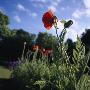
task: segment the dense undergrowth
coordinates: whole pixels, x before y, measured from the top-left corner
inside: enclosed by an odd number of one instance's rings
[[[21,63],[15,68],[12,74],[12,77],[21,82],[22,87],[23,85],[31,90],[89,90],[90,84],[89,79],[87,77],[87,72],[86,74],[84,73],[86,69],[87,67],[88,69],[87,63],[89,59],[89,54],[85,55],[85,47],[82,43],[79,37],[77,35],[77,40],[76,42],[75,49],[73,49],[73,54],[72,61],[73,59],[73,64],[70,63],[69,57],[66,52],[68,45],[64,43],[64,39],[67,31],[65,30],[67,29],[63,29],[61,33],[58,37],[58,40],[57,45],[53,47],[53,58],[52,56],[53,62],[51,63],[48,62],[48,58],[43,56],[43,57],[38,60],[35,57],[35,60],[29,61],[28,58],[23,58]]]

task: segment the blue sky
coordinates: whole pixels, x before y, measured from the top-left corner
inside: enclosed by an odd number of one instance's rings
[[[90,0],[0,0],[0,11],[4,12],[9,17],[10,21],[9,27],[12,29],[15,28],[17,29],[22,28],[26,31],[30,32],[31,33],[36,33],[36,35],[39,31],[44,32],[46,31],[44,27],[43,28],[42,17],[43,13],[47,11],[49,9],[53,10],[55,14],[58,18],[60,20],[64,19],[67,20],[72,19],[74,23],[67,31],[67,33],[66,38],[70,38],[74,40],[76,40],[77,34],[80,36],[85,30],[85,28],[90,28]],[[58,23],[58,27],[60,28],[58,31],[58,33],[60,33],[63,26],[63,25],[60,24],[62,23]],[[51,33],[55,35],[55,31],[53,27],[52,28],[48,33]]]

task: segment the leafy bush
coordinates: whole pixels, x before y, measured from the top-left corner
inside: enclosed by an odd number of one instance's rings
[[[50,73],[50,70],[48,64],[42,60],[43,61],[39,60],[37,61],[33,61],[29,62],[27,59],[25,62],[20,64],[14,71],[12,75],[14,78],[22,82],[22,84],[27,86],[31,88],[34,84],[36,81],[45,79],[46,80],[48,81],[50,76],[49,77]]]
[[[86,82],[86,76],[84,74],[86,67],[87,69],[87,64],[89,57],[89,55],[85,55],[85,48],[83,44],[82,44],[80,39],[77,36],[76,47],[77,48],[73,49],[73,57],[72,59],[74,63],[72,65],[69,60],[69,56],[67,55],[66,50],[68,48],[64,43],[64,38],[66,33],[66,29],[63,29],[59,37],[58,38],[58,42],[56,47],[54,48],[53,49],[54,54],[53,57],[53,62],[50,66],[47,58],[43,57],[42,58],[38,60],[34,60],[30,62],[29,62],[27,58],[23,58],[23,63],[22,63],[13,71],[12,76],[14,78],[22,82],[22,85],[24,85],[32,90],[37,90],[37,88],[41,90],[72,90],[83,90],[81,89],[86,87],[86,86],[82,84]]]

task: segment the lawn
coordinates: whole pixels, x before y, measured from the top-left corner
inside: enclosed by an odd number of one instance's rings
[[[5,78],[9,79],[11,74],[11,71],[8,69],[4,67],[0,66],[0,78]]]
[[[19,89],[19,84],[16,83],[18,82],[16,82],[12,79],[10,78],[11,72],[10,70],[4,67],[0,66],[0,90],[21,90],[23,89]]]

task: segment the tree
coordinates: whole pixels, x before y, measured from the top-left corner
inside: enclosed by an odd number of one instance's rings
[[[24,47],[24,42],[26,42],[25,50],[25,54],[28,50],[29,49],[31,49],[31,45],[34,40],[35,42],[36,35],[31,33],[29,33],[25,31],[22,29],[16,29],[10,30],[12,29],[8,28],[9,20],[8,16],[4,14],[1,12],[0,13],[0,57],[1,59],[0,60],[4,60],[8,61],[11,60],[9,61],[13,60],[11,61],[16,60],[18,59],[16,58],[20,58],[22,55]]]
[[[1,12],[0,13],[0,37],[7,36],[10,34],[9,27],[8,29],[9,20],[8,16],[4,14]]]
[[[25,54],[31,47],[32,42],[35,38],[35,34],[31,34],[27,32],[22,29],[13,29],[15,30],[11,30],[11,36],[7,37],[4,37],[4,38],[0,45],[1,46],[0,49],[0,57],[4,58],[5,60],[5,57],[7,61],[10,60],[11,61],[12,60],[16,60],[22,56],[23,51],[24,47],[24,43],[26,42],[25,50]]]
[[[84,33],[82,35],[81,39],[82,41],[86,46],[90,46],[90,29],[86,29]]]
[[[69,57],[70,62],[73,63],[72,59],[73,55],[73,49],[75,48],[75,44],[71,39],[67,39],[67,41],[65,42],[68,46],[67,53]]]
[[[39,32],[39,33],[36,40],[36,44],[37,44],[43,48],[47,48],[51,49],[55,43],[56,41],[56,37],[51,35],[51,34]]]
[[[81,37],[81,41],[85,44],[85,48],[86,54],[90,51],[90,29],[86,29],[84,33],[83,33]],[[90,60],[89,58],[88,66],[90,67]]]

